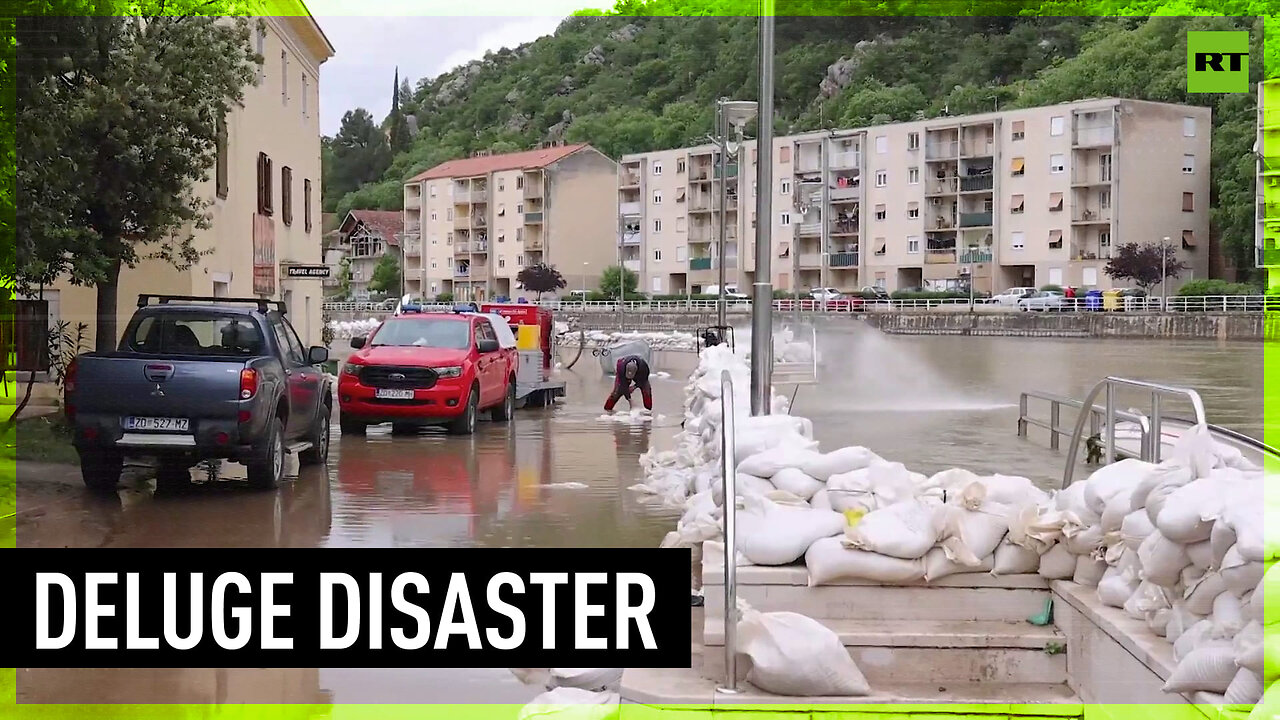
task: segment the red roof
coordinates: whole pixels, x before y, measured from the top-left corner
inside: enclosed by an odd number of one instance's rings
[[[366,226],[373,233],[380,234],[385,242],[393,246],[399,245],[396,235],[403,232],[403,219],[401,211],[359,210],[352,209],[339,230],[344,236],[349,236],[355,229],[352,220]]]
[[[460,159],[448,161],[425,171],[409,179],[410,183],[433,179],[457,177],[472,177],[485,175],[497,171],[542,168],[588,147],[586,143],[581,143],[519,152]]]

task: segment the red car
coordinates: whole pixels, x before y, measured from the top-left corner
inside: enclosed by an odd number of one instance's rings
[[[514,414],[518,357],[514,337],[501,316],[470,313],[436,313],[406,313],[388,319],[369,336],[352,338],[351,347],[356,350],[341,370],[338,386],[341,430],[343,434],[363,434],[369,425],[391,422],[395,431],[407,432],[422,426],[445,424],[453,434],[473,434],[479,412],[488,410],[495,422],[509,422]]]

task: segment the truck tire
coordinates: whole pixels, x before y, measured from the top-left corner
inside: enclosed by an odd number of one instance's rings
[[[515,396],[516,386],[514,377],[509,377],[507,391],[503,402],[491,410],[491,417],[494,422],[510,422],[514,416],[516,399]]]
[[[314,424],[310,436],[311,448],[299,454],[300,465],[322,465],[326,463],[328,458],[330,442],[330,432],[332,409],[328,404],[322,406]]]
[[[474,433],[477,419],[479,397],[477,388],[473,386],[470,393],[463,415],[449,425],[448,430],[450,434],[459,435],[470,435]]]
[[[275,489],[283,477],[284,453],[283,430],[279,416],[271,418],[264,437],[254,449],[252,458],[246,463],[249,485],[255,488],[266,490]]]
[[[366,434],[367,424],[363,422],[348,418],[344,413],[340,415],[340,430],[342,435],[347,436],[362,436]]]
[[[109,450],[80,450],[79,455],[83,481],[88,489],[94,492],[111,492],[115,490],[119,482],[123,468],[123,459],[120,454]]]

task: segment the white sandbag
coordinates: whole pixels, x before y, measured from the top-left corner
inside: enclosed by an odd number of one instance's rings
[[[1056,509],[1070,513],[1074,516],[1077,523],[1082,526],[1089,526],[1097,524],[1101,518],[1100,513],[1092,511],[1085,499],[1086,483],[1077,482],[1058,492],[1054,496],[1054,505]]]
[[[746,680],[766,692],[786,696],[862,696],[870,693],[869,685],[835,632],[815,620],[796,613],[786,612],[763,613],[748,609],[737,625],[739,651],[751,659],[751,667]]]
[[[549,684],[553,688],[559,687],[580,689],[596,692],[617,692],[623,673],[623,668],[551,668]]]
[[[926,487],[945,489],[949,491],[958,490],[970,484],[981,480],[980,476],[966,469],[960,468],[951,468],[929,477],[925,484]]]
[[[1148,536],[1139,548],[1138,555],[1142,567],[1141,578],[1162,586],[1171,586],[1177,582],[1180,572],[1190,561],[1184,546],[1170,541],[1157,531]]]
[[[777,489],[775,485],[768,480],[746,473],[738,472],[735,475],[735,489],[738,497],[745,497],[749,495],[764,495]],[[723,485],[717,478],[711,485],[711,492],[716,505],[723,506]]]
[[[538,696],[520,710],[516,720],[529,720],[533,718],[554,717],[558,720],[603,720],[620,717],[620,698],[617,693],[595,692],[567,687],[559,687]]]
[[[867,512],[916,497],[919,486],[925,479],[922,475],[908,471],[902,463],[876,461],[866,468],[831,476],[827,482],[828,495],[833,509],[841,511],[860,509]]]
[[[1249,562],[1244,559],[1234,545],[1225,555],[1219,570],[1229,590],[1240,598],[1255,588],[1264,576],[1264,564],[1260,562]]]
[[[935,520],[940,510],[938,505],[924,501],[912,499],[870,512],[845,530],[846,544],[854,548],[904,559],[917,559],[922,557],[937,543],[939,530]]]
[[[1220,520],[1235,532],[1237,539],[1235,544],[1242,557],[1247,561],[1266,562],[1276,559],[1278,549],[1276,545],[1280,537],[1280,533],[1270,533],[1270,542],[1264,528],[1280,526],[1280,503],[1275,502],[1274,492],[1264,493],[1265,482],[1257,480],[1229,484]],[[1273,477],[1267,477],[1266,482],[1274,481]]]
[[[1212,477],[1206,477],[1194,481],[1177,489],[1169,495],[1155,522],[1157,528],[1166,537],[1175,542],[1186,544],[1209,540],[1213,523],[1222,510],[1223,488],[1220,481]]]
[[[1057,544],[1040,557],[1040,562],[1038,572],[1042,577],[1053,580],[1070,579],[1075,573],[1077,562],[1077,557],[1069,552],[1063,544]]]
[[[923,579],[925,570],[922,560],[906,560],[849,548],[844,545],[842,538],[824,538],[813,543],[805,554],[805,561],[809,574],[809,586],[813,587],[844,579],[861,579],[889,583],[911,583]]]
[[[799,467],[808,475],[824,483],[834,475],[846,473],[866,468],[874,462],[883,462],[883,459],[865,447],[853,446],[838,449],[809,460]]]
[[[1169,609],[1171,603],[1162,589],[1144,580],[1124,603],[1123,608],[1130,617],[1136,620],[1148,621],[1149,614]]]
[[[1216,637],[1227,638],[1233,638],[1243,627],[1245,623],[1239,598],[1229,592],[1223,592],[1214,599],[1211,617],[1213,625],[1213,633]]]
[[[1108,500],[1117,493],[1126,492],[1131,495],[1134,488],[1154,469],[1155,465],[1136,459],[1125,459],[1103,467],[1093,473],[1085,482],[1083,498],[1088,507],[1094,514],[1101,515]]]
[[[509,668],[509,670],[522,684],[532,686],[540,686],[545,688],[550,681],[550,674],[551,670],[548,668]]]
[[[745,473],[769,480],[783,468],[798,468],[804,464],[821,457],[820,453],[807,448],[788,447],[784,446],[772,448],[750,456],[741,461],[736,469],[739,473]]]
[[[1105,605],[1118,608],[1123,608],[1130,598],[1137,590],[1141,581],[1130,572],[1122,571],[1117,568],[1107,568],[1097,585],[1098,599]]]
[[[993,565],[991,573],[997,576],[1023,574],[1032,574],[1037,572],[1041,563],[1041,556],[1034,550],[1009,542],[1007,538],[997,548],[993,556]]]
[[[1104,507],[1099,523],[1105,533],[1114,533],[1120,531],[1126,516],[1130,514],[1130,500],[1127,493],[1119,492],[1108,499]]]
[[[1164,685],[1164,691],[1171,693],[1190,693],[1202,691],[1220,693],[1225,692],[1233,680],[1237,670],[1234,660],[1234,652],[1230,643],[1222,641],[1208,643],[1188,653],[1178,664]]]
[[[833,510],[827,489],[824,487],[823,489],[818,491],[810,500],[811,508]]]
[[[1253,705],[1262,699],[1264,689],[1261,675],[1257,672],[1241,667],[1236,673],[1224,694],[1224,703],[1229,706],[1242,705]]]
[[[1088,587],[1097,587],[1108,567],[1106,562],[1088,555],[1079,555],[1077,559],[1076,569],[1073,575],[1073,582]]]
[[[1194,626],[1205,618],[1191,613],[1186,609],[1185,604],[1182,600],[1176,600],[1172,605],[1164,636],[1170,643],[1174,643],[1190,628]]]
[[[798,468],[783,468],[773,475],[770,481],[777,489],[789,492],[804,499],[808,500],[820,490],[824,489],[824,483],[810,476]]]
[[[1152,469],[1134,488],[1131,494],[1130,509],[1134,511],[1146,508],[1151,494],[1158,486],[1167,485],[1172,488],[1180,487],[1194,480],[1195,476],[1191,468],[1179,461],[1172,459],[1166,459]]]
[[[744,498],[744,509],[738,513],[738,545],[745,556],[754,564],[772,566],[789,564],[799,559],[816,540],[842,534],[846,522],[844,516],[833,511],[781,506],[765,498]]]
[[[1193,587],[1189,586],[1186,591],[1185,597],[1187,606],[1191,612],[1202,615],[1208,615],[1213,612],[1214,602],[1218,596],[1226,592],[1226,585],[1220,574],[1216,572],[1209,572],[1197,583]]]
[[[1191,588],[1197,585],[1203,578],[1208,571],[1191,564],[1184,568],[1180,574],[1181,589]]]
[[[1104,533],[1100,524],[1095,524],[1084,528],[1075,528],[1068,526],[1064,528],[1064,543],[1069,551],[1077,555],[1087,555],[1093,553],[1103,545]]]
[[[1192,704],[1196,705],[1198,709],[1220,708],[1225,705],[1225,694],[1206,692],[1196,692],[1191,696]]]
[[[1264,583],[1266,583],[1265,574],[1263,579],[1259,581],[1254,590],[1250,593],[1248,601],[1246,605],[1246,615],[1247,619],[1255,620],[1260,623],[1266,623]]]
[[[939,539],[943,550],[949,559],[971,567],[977,566],[993,553],[1007,533],[1010,508],[1006,505],[985,501],[975,509],[947,504],[938,513]]]
[[[1236,543],[1237,537],[1233,528],[1225,522],[1215,522],[1211,531],[1210,540],[1210,545],[1213,558],[1213,568],[1221,568],[1227,552],[1231,550]]]
[[[1215,468],[1222,464],[1219,446],[1205,424],[1199,424],[1183,433],[1175,443],[1170,454],[1171,459],[1191,468],[1197,478],[1208,476]]]
[[[1240,667],[1262,674],[1265,662],[1264,643],[1264,632],[1262,624],[1256,620],[1251,620],[1233,637],[1233,647],[1235,654],[1235,662]]]
[[[1035,486],[1031,480],[1025,477],[1000,475],[980,477],[978,481],[987,489],[986,499],[992,502],[1020,507],[1026,505],[1045,505],[1050,498],[1049,494]]]
[[[1125,546],[1135,551],[1139,549],[1142,543],[1155,529],[1143,508],[1126,514],[1120,528],[1120,536]]]
[[[1193,650],[1212,641],[1212,621],[1205,618],[1187,628],[1174,643],[1174,656],[1176,661],[1181,661]]]
[[[1248,716],[1247,720],[1276,720],[1280,715],[1280,683],[1267,684],[1264,677],[1264,684],[1266,688],[1262,700],[1256,704],[1253,710]]]
[[[1187,556],[1192,564],[1196,567],[1206,571],[1218,569],[1213,560],[1213,554],[1210,541],[1206,540],[1198,542],[1192,543],[1185,545],[1185,549]]]
[[[1159,528],[1159,515],[1169,498],[1180,489],[1195,479],[1188,474],[1171,474],[1155,486],[1147,496],[1145,505],[1148,515],[1154,525]]]
[[[1024,506],[1015,510],[1009,518],[1009,533],[1007,538],[1011,543],[1031,549],[1040,554],[1045,553],[1065,538],[1063,532],[1070,521],[1075,528],[1073,516],[1066,512],[1054,508],[1050,506]]]
[[[783,446],[805,449],[816,450],[818,443],[812,440],[812,425],[807,419],[786,415],[762,415],[741,419],[736,429],[735,446],[736,457],[747,458],[772,449]]]
[[[952,559],[944,548],[939,547],[929,551],[923,559],[925,569],[924,578],[927,582],[933,582],[954,574],[965,573],[988,572],[994,570],[994,554],[987,556],[974,565],[969,564]]]

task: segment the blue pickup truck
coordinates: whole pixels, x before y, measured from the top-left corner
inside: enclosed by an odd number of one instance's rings
[[[225,459],[245,464],[250,485],[270,490],[282,480],[285,454],[298,454],[301,464],[324,464],[328,455],[333,396],[332,380],[320,367],[329,359],[326,347],[305,348],[287,318],[282,302],[253,299],[142,295],[116,352],[80,354],[68,369],[65,384],[65,406],[85,483],[91,490],[108,491],[116,488],[126,458],[150,459],[157,464],[159,484],[187,482],[191,467],[208,459]]]

